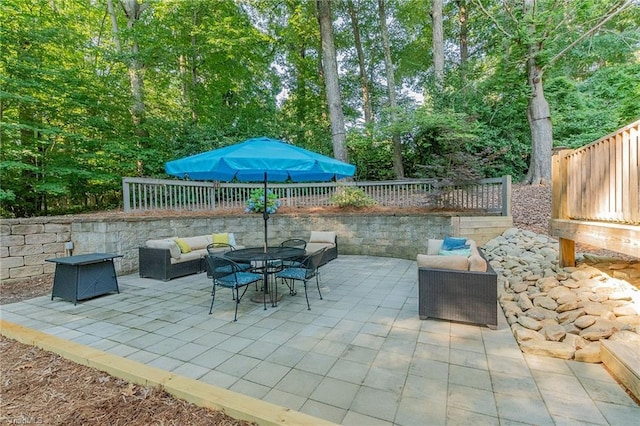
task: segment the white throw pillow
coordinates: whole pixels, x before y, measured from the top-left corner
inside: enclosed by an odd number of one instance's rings
[[[310,237],[309,242],[326,243],[333,244],[335,243],[336,233],[328,231],[312,231]]]

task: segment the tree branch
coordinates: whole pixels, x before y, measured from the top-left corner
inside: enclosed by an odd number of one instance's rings
[[[541,69],[543,71],[545,70],[579,43],[591,35],[599,29],[606,23],[624,11],[628,8],[633,4],[633,0],[624,0],[623,4],[616,10],[606,15],[600,22],[590,29],[584,33],[570,44],[563,49],[557,54],[548,61]]]
[[[505,30],[504,30],[497,21],[485,8],[479,0],[473,0],[473,3],[480,8],[485,15],[495,24],[497,29],[507,37],[511,38],[514,36]]]

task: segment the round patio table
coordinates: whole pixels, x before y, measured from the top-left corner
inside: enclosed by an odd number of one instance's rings
[[[266,310],[266,299],[268,295],[274,308],[278,304],[277,284],[275,287],[275,294],[270,294],[268,280],[269,271],[268,262],[292,259],[304,257],[305,253],[305,249],[294,247],[269,246],[267,247],[252,247],[225,252],[224,256],[236,262],[251,263],[261,264],[263,275],[263,291],[261,294],[257,293],[250,299],[255,302],[263,301]]]

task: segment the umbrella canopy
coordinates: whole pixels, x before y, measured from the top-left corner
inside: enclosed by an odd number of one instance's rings
[[[353,176],[355,172],[355,166],[284,142],[264,137],[250,139],[241,143],[175,160],[166,163],[165,169],[168,174],[182,178],[188,178],[194,180],[209,180],[230,181],[234,179],[244,182],[257,182],[265,180],[272,182],[283,182],[290,179],[294,182],[325,181]]]
[[[355,172],[355,166],[284,142],[264,137],[250,139],[241,143],[168,162],[164,165],[167,174],[182,178],[188,178],[194,180],[207,180],[230,181],[236,179],[243,182],[264,182],[264,193],[266,198],[267,190],[267,182],[284,182],[288,180],[295,182],[328,181],[353,176]],[[266,251],[267,243],[267,223],[269,216],[266,209],[263,213],[264,223],[264,245]]]

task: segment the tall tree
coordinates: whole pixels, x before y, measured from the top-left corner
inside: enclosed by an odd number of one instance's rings
[[[577,4],[564,0],[561,5],[535,0],[524,0],[518,12],[517,2],[504,0],[499,10],[506,25],[502,25],[500,17],[487,9],[481,0],[474,0],[475,4],[494,22],[496,30],[522,48],[529,90],[527,114],[531,138],[531,157],[525,183],[535,184],[548,182],[551,177],[551,158],[553,142],[552,121],[550,109],[544,93],[543,75],[561,58],[582,41],[593,34],[606,23],[633,5],[633,0],[618,0],[604,13],[598,13],[598,6],[592,5]],[[571,28],[573,40],[564,38],[567,28]],[[507,25],[511,25],[513,30],[509,31]]]
[[[346,134],[339,82],[338,68],[332,23],[331,8],[331,0],[317,0],[318,14],[322,44],[322,53],[324,77],[331,124],[334,155],[335,158],[346,162],[348,158],[346,147]]]
[[[357,11],[352,0],[347,0],[348,11],[351,19],[351,21],[358,61],[359,72],[361,84],[362,100],[365,123],[365,125],[369,125],[373,123],[373,115],[371,97],[364,54],[360,34]]]
[[[385,7],[385,0],[378,0],[378,8],[385,63],[386,78],[389,101],[389,105],[391,112],[391,121],[395,123],[397,118],[397,106],[395,80],[394,70],[389,39],[389,35],[387,23],[387,15]],[[399,133],[394,131],[392,135],[393,149],[393,167],[397,179],[404,179],[404,171],[402,145]]]
[[[466,62],[469,56],[468,47],[468,13],[467,0],[456,0],[456,4],[458,9],[458,14],[459,30],[458,41],[460,53],[460,65],[464,68]]]
[[[434,81],[437,94],[435,95],[440,97],[444,84],[444,49],[443,14],[443,0],[432,0],[431,16],[432,20],[432,30],[434,74]]]
[[[122,42],[120,38],[120,32],[116,12],[113,4],[113,0],[107,0],[108,9],[111,20],[114,44],[119,55],[124,58],[125,57],[129,58],[127,62],[130,83],[132,102],[130,110],[137,136],[148,137],[148,132],[143,126],[145,120],[146,108],[144,101],[144,81],[143,76],[144,70],[144,66],[139,57],[139,45],[136,37],[131,37],[130,42],[129,51],[125,52],[122,46]],[[120,3],[127,19],[127,28],[132,35],[135,23],[140,19],[143,12],[149,7],[148,3],[139,3],[138,0],[121,0]]]

